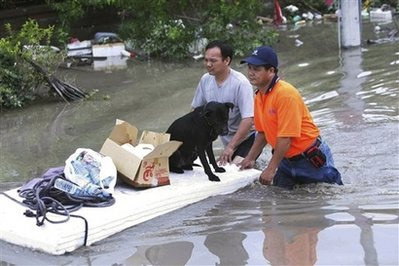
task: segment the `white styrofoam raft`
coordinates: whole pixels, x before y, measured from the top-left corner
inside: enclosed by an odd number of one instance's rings
[[[161,215],[213,196],[231,193],[250,184],[259,177],[260,171],[253,169],[241,171],[234,165],[227,165],[225,173],[217,173],[222,182],[211,182],[200,167],[194,167],[194,171],[187,171],[181,175],[172,173],[170,177],[171,185],[141,190],[137,190],[125,187],[116,187],[114,195],[116,202],[113,206],[102,208],[83,208],[72,214],[84,216],[89,225],[87,245],[90,245],[125,229]],[[74,250],[82,246],[84,242],[85,226],[83,219],[71,217],[66,223],[53,224],[46,221],[43,226],[38,227],[34,218],[29,218],[23,215],[26,208],[1,195],[0,197],[0,239],[10,243],[56,255],[60,255]],[[20,200],[16,189],[5,192],[16,199]],[[65,217],[49,214],[51,219],[62,219]]]

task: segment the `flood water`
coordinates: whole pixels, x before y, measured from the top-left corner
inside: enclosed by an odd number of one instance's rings
[[[383,31],[374,32],[375,23],[364,22],[362,39],[378,40],[375,44],[365,45],[361,48],[342,50],[338,48],[337,27],[336,23],[323,23],[282,30],[279,43],[275,46],[280,58],[280,76],[295,85],[300,90],[334,155],[335,163],[343,177],[344,186],[326,185],[307,185],[288,191],[255,183],[232,194],[213,197],[130,228],[95,244],[61,256],[52,256],[16,246],[0,241],[0,265],[258,265],[399,265],[399,215],[399,40],[387,40],[385,28],[393,24],[381,25]],[[142,129],[164,132],[173,120],[189,111],[194,90],[204,70],[202,62],[172,63],[130,60],[126,70],[94,71],[89,67],[67,71],[68,77],[75,80],[78,86],[87,90],[99,89],[93,100],[67,105],[61,102],[53,102],[31,106],[25,109],[1,113],[0,134],[1,138],[0,183],[2,191],[16,187],[50,167],[63,165],[66,158],[80,147],[99,150],[118,117]],[[271,150],[267,147],[257,163],[259,168],[265,167]],[[233,61],[233,68],[246,73],[246,68]],[[302,41],[303,45],[295,47],[295,39]],[[217,142],[216,149],[220,151],[221,144]]]

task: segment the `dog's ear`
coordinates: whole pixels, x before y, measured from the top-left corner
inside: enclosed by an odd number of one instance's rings
[[[200,113],[200,116],[203,117],[205,116],[208,117],[212,111],[210,107],[211,105],[212,107],[215,102],[211,102],[213,101],[206,103],[203,107],[202,105],[202,109]]]
[[[230,102],[226,102],[225,104],[228,108],[233,109],[234,105],[234,104]]]
[[[201,117],[209,117],[211,115],[212,111],[208,109],[204,109],[206,110],[202,110],[200,114]]]
[[[200,108],[202,109],[199,114],[201,118],[202,117],[209,116],[209,114],[212,112],[207,108],[208,106],[208,102],[207,104],[201,107]]]

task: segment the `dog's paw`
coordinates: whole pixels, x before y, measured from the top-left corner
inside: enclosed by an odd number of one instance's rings
[[[180,168],[170,168],[170,172],[181,174],[185,173],[184,172],[184,170]]]
[[[215,172],[222,173],[227,171],[222,167],[216,167],[215,170]]]
[[[210,181],[217,182],[221,181],[220,180],[216,175],[212,174],[210,175],[208,175]]]
[[[181,168],[184,170],[193,170],[193,166],[191,165],[186,165]]]

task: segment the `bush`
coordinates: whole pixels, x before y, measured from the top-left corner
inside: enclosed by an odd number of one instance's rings
[[[182,20],[155,20],[147,24],[147,28],[144,33],[141,33],[142,29],[136,29],[137,22],[129,22],[124,24],[122,28],[122,36],[123,36],[131,41],[131,45],[135,48],[157,57],[166,58],[182,59],[187,55],[189,46],[194,38],[194,34],[193,30],[183,24]]]
[[[246,0],[248,1],[210,1],[214,4],[205,13],[204,20],[203,33],[204,37],[210,40],[219,39],[225,40],[235,48],[236,55],[241,56],[245,55],[254,48],[263,44],[272,44],[276,41],[278,34],[273,28],[268,28],[256,21],[256,16],[260,14],[263,7],[259,1]]]
[[[50,42],[54,34],[54,27],[40,28],[36,21],[28,19],[18,32],[14,32],[10,25],[6,24],[7,37],[0,39],[0,106],[9,108],[22,107],[27,101],[32,100],[36,97],[36,90],[44,81],[43,76],[35,71],[29,63],[32,60],[43,66],[50,71],[54,71],[59,63],[63,61],[64,57],[63,53],[55,53],[50,47]]]
[[[237,55],[243,55],[261,44],[272,44],[276,39],[277,35],[276,31],[268,29],[256,22],[256,17],[263,7],[260,1],[254,0],[239,1],[235,0],[221,0],[217,1],[203,0],[193,1],[177,0],[171,1],[137,0],[129,3],[133,4],[123,6],[127,18],[121,26],[120,33],[122,37],[132,40],[138,49],[142,49],[146,52],[157,56],[172,58],[183,58],[189,56],[189,49],[195,41],[204,38],[209,40],[220,39],[227,41],[234,47]]]
[[[88,9],[105,8],[116,10],[122,21],[119,31],[120,36],[124,39],[129,41],[134,48],[158,57],[180,59],[189,56],[189,51],[194,42],[203,38],[210,40],[221,39],[228,41],[235,49],[237,55],[245,54],[259,44],[272,44],[276,39],[276,31],[268,29],[257,23],[256,16],[260,14],[264,8],[262,1],[254,0],[198,0],[194,1],[180,0],[97,0],[90,1],[82,0],[68,0],[62,1],[46,0],[53,7],[59,11],[61,23],[68,30],[68,24],[83,16]]]

